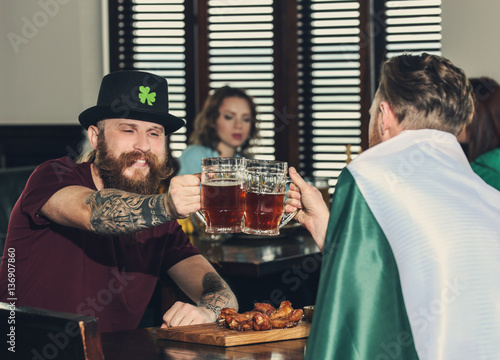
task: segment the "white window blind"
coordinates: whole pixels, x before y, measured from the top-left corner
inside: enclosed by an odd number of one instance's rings
[[[332,0],[328,1],[313,0],[301,2],[303,17],[299,23],[302,36],[299,51],[301,55],[300,78],[302,88],[299,100],[301,110],[300,117],[301,140],[300,149],[300,165],[302,172],[317,177],[326,177],[330,179],[330,185],[334,186],[338,176],[346,164],[347,152],[351,151],[355,155],[360,149],[361,137],[360,124],[360,65],[359,44],[360,40],[359,17],[359,1]]]
[[[303,173],[319,177],[329,177],[331,187],[336,184],[337,178],[349,159],[354,159],[361,150],[360,73],[360,1],[338,0],[301,0],[299,4],[299,13],[300,93],[300,166]],[[441,0],[405,0],[403,1],[383,1],[385,23],[380,24],[380,17],[371,20],[373,26],[383,26],[385,30],[385,58],[399,55],[405,52],[416,53],[427,52],[432,54],[441,55]],[[381,64],[373,64],[377,69]]]
[[[256,158],[275,159],[275,138],[281,134],[275,132],[275,90],[281,84],[275,84],[275,51],[285,50],[283,36],[274,27],[280,14],[274,14],[278,0],[208,0],[204,2],[176,0],[110,0],[110,16],[117,25],[114,31],[110,31],[111,61],[118,65],[114,69],[135,69],[155,72],[168,80],[171,113],[192,122],[195,116],[195,89],[201,81],[212,90],[226,85],[243,88],[255,99],[260,120],[259,126],[261,138],[253,148]],[[367,94],[362,87],[360,66],[367,61],[360,53],[367,54],[365,45],[366,35],[375,41],[376,62],[405,52],[441,54],[441,0],[410,0],[398,1],[372,0],[380,14],[371,23],[373,28],[382,26],[384,31],[371,33],[360,20],[367,18],[368,6],[364,2],[352,0],[296,0],[297,8],[298,93],[290,92],[291,101],[298,104],[298,144],[287,145],[298,147],[299,169],[304,175],[329,178],[332,189],[349,156],[352,160],[361,150],[362,129],[366,129],[366,111],[361,112],[361,94]],[[203,26],[208,40],[202,44],[208,49],[202,62],[196,57],[194,33],[197,26]],[[178,156],[186,146],[186,129],[183,128],[171,136],[171,147],[174,156]],[[208,14],[198,14],[195,4],[201,4]],[[209,68],[199,69],[200,63]],[[205,79],[197,78],[201,72]],[[372,84],[378,81],[373,75]]]
[[[386,1],[386,16],[387,20],[386,35],[386,57],[389,58],[405,52],[418,53],[426,52],[432,54],[441,55],[441,0],[407,0],[403,1]]]
[[[274,160],[274,112],[273,89],[274,84],[273,67],[273,0],[241,0],[237,1],[217,0],[209,0],[208,5],[208,38],[209,84],[211,89],[216,89],[226,85],[245,89],[249,95],[253,97],[259,114],[259,123],[260,139],[253,143],[252,152],[256,158]]]
[[[123,4],[118,6],[119,43],[118,50],[119,68],[124,69],[132,69],[149,71],[166,78],[169,86],[169,109],[172,114],[183,119],[186,117],[186,79],[185,57],[186,47],[184,13],[184,0],[134,0],[126,2],[122,0],[117,2]],[[181,152],[186,146],[186,129],[183,127],[170,136],[170,148],[174,157],[180,156]]]

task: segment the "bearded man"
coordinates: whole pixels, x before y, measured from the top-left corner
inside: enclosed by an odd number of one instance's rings
[[[179,129],[185,122],[168,113],[168,85],[164,78],[149,73],[134,71],[122,71],[109,74],[103,78],[96,106],[89,108],[80,114],[79,121],[87,131],[93,151],[83,156],[84,161],[76,162],[67,157],[45,162],[34,171],[11,214],[5,248],[16,254],[16,306],[27,306],[98,317],[101,332],[132,329],[138,326],[159,278],[169,276],[197,305],[177,302],[163,316],[163,327],[213,322],[222,307],[238,307],[234,294],[209,263],[190,242],[175,219],[184,218],[200,209],[200,178],[192,175],[174,177],[166,194],[157,194],[161,180],[171,175],[172,169],[168,167],[167,135]],[[5,257],[0,270],[0,301],[14,297],[8,291],[8,263]]]

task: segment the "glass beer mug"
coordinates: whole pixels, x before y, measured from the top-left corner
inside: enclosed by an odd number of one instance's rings
[[[278,161],[256,160],[246,160],[245,177],[245,190],[246,194],[243,232],[248,234],[263,235],[279,235],[279,229],[285,225],[294,217],[295,213],[291,213],[284,216],[284,205],[286,186],[291,181],[287,179],[287,163]]]
[[[242,231],[241,225],[243,216],[245,196],[244,187],[244,158],[230,158],[219,157],[215,158],[204,158],[201,162],[201,211],[196,213],[197,217],[206,225],[205,233],[237,233]]]

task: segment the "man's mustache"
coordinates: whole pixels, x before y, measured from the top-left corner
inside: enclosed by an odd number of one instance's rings
[[[144,159],[147,165],[151,166],[151,164],[155,164],[159,163],[159,159],[158,158],[155,154],[149,153],[144,154],[139,152],[130,152],[122,154],[121,155],[119,159],[120,161],[124,166],[125,167],[129,167],[133,165],[136,161]]]

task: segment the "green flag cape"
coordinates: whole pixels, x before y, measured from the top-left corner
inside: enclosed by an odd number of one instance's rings
[[[413,343],[411,331],[403,301],[397,268],[392,251],[381,229],[356,185],[349,171],[344,171],[339,179],[335,192],[334,204],[330,218],[329,230],[325,242],[319,289],[315,311],[313,327],[307,346],[307,359],[403,359],[407,360],[418,359]],[[335,223],[348,225],[344,227],[335,226]],[[340,241],[348,237],[349,241]],[[358,226],[361,221],[364,226]]]

